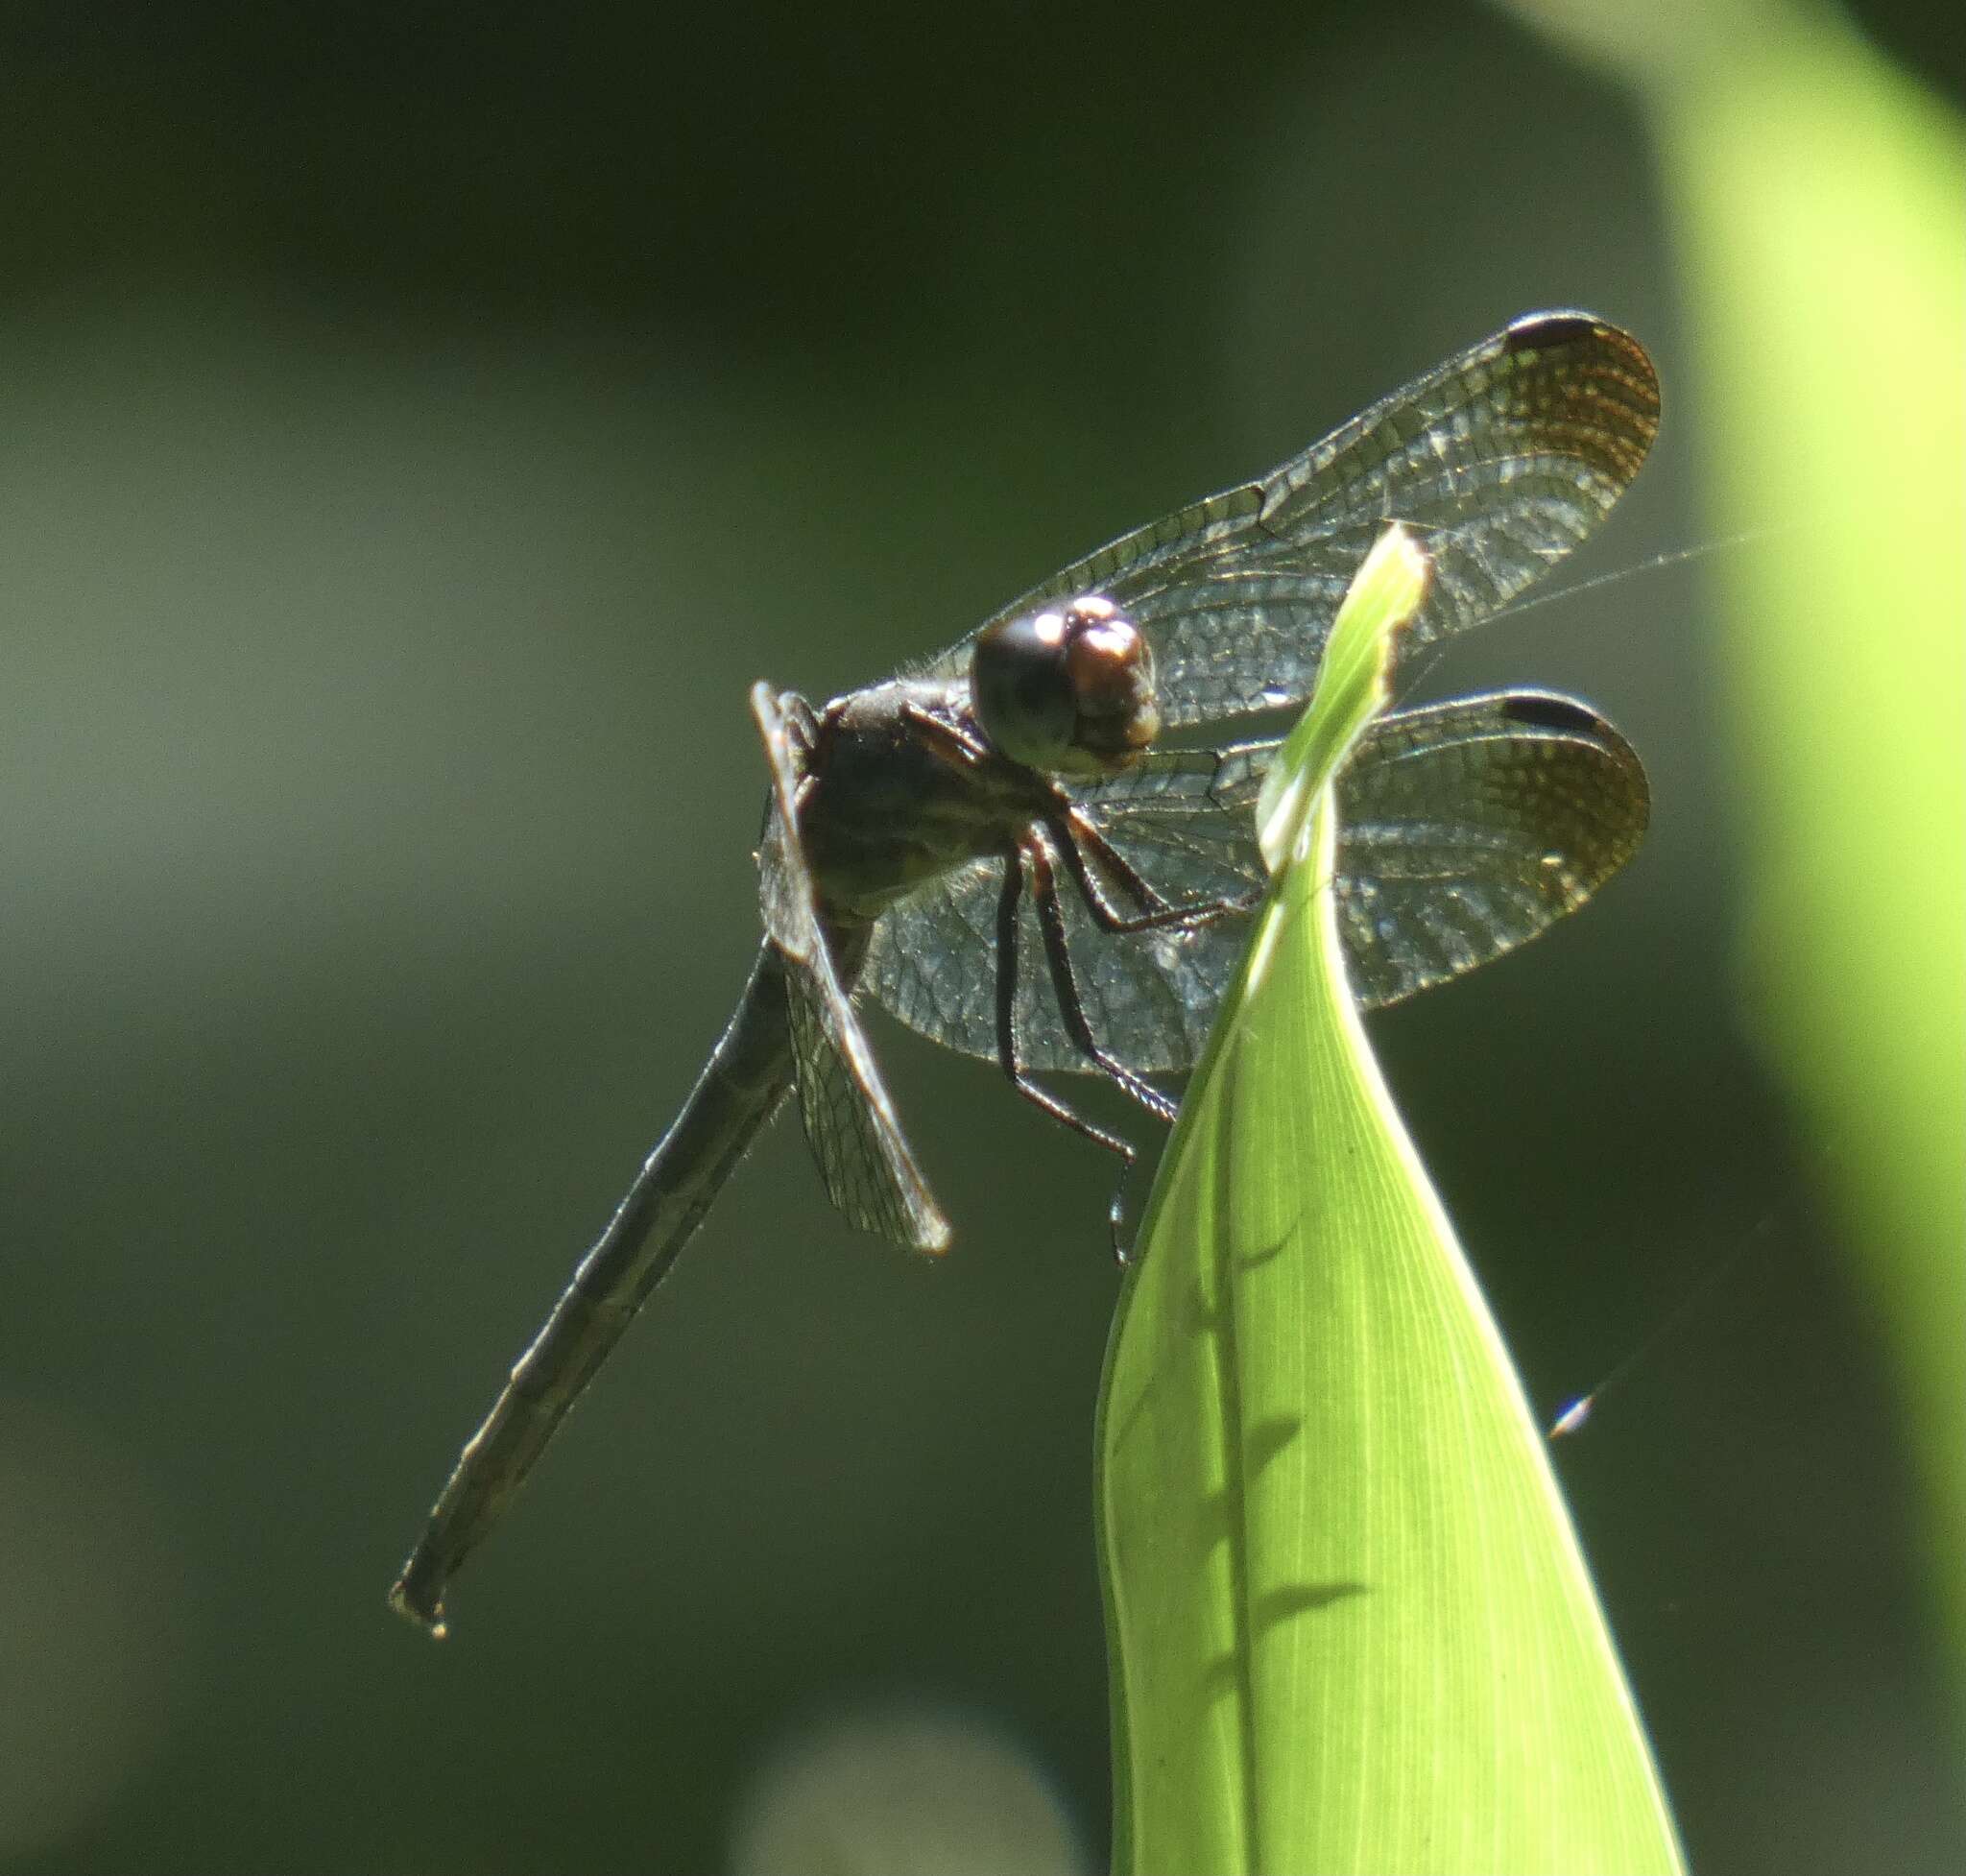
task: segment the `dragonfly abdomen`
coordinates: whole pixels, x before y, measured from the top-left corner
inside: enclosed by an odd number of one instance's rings
[[[491,1412],[467,1446],[390,1598],[398,1611],[441,1634],[447,1583],[515,1499],[539,1455],[637,1311],[675,1262],[744,1152],[791,1088],[792,1059],[783,963],[775,946],[765,943],[742,998],[678,1117],[648,1158],[605,1230],[579,1264],[543,1328],[518,1359]]]

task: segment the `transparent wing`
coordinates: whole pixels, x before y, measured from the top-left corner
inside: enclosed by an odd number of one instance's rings
[[[1217,719],[1303,701],[1310,692],[1331,620],[1348,584],[1388,518],[1422,528],[1435,571],[1428,599],[1406,632],[1403,648],[1424,646],[1493,614],[1581,541],[1598,523],[1640,469],[1659,425],[1659,385],[1647,355],[1631,336],[1585,313],[1531,314],[1385,397],[1263,478],[1224,492],[1118,539],[1025,593],[985,625],[1065,596],[1095,591],[1111,596],[1145,632],[1154,646],[1160,709],[1170,726]],[[971,644],[967,638],[929,666],[930,676],[966,676]]]
[[[1382,719],[1340,779],[1338,915],[1355,991],[1367,1008],[1387,1005],[1514,950],[1584,903],[1635,853],[1648,821],[1649,793],[1642,763],[1622,735],[1586,705],[1555,693],[1515,690],[1470,698]]]
[[[1081,800],[1101,831],[1133,866],[1172,901],[1235,898],[1261,885],[1265,877],[1254,837],[1254,803],[1261,773],[1275,746],[1264,742],[1226,751],[1154,751],[1139,768],[1087,790]],[[1094,1032],[1107,1049],[1137,1072],[1185,1070],[1196,1059],[1225,985],[1247,938],[1247,919],[1231,917],[1200,926],[1118,935],[1101,930],[1067,884],[1059,893],[1081,996]],[[1003,862],[982,859],[931,882],[882,915],[860,981],[903,1022],[964,1053],[995,1058],[995,907]],[[1047,973],[1034,907],[1027,899],[1020,909],[1017,999],[1019,1042],[1026,1068],[1084,1072],[1089,1066],[1067,1031]]]
[[[1081,998],[1095,1035],[1122,1064],[1143,1074],[1191,1067],[1247,934],[1246,919],[1230,919],[1217,926],[1129,935],[1107,934],[1093,924],[1067,883],[1059,893]],[[995,924],[1001,862],[978,860],[889,909],[876,926],[861,983],[901,1022],[946,1046],[984,1059],[996,1059],[993,993],[996,964]],[[1036,912],[1027,897],[1020,908],[1017,1022],[1021,1066],[1036,1070],[1090,1071],[1091,1066],[1070,1039],[1047,973]]]
[[[1552,693],[1510,690],[1392,714],[1369,731],[1340,780],[1339,920],[1358,998],[1367,1008],[1389,1004],[1518,947],[1582,903],[1637,848],[1649,805],[1642,768],[1622,736],[1586,706]],[[1210,751],[1156,752],[1130,773],[1084,791],[1082,803],[1100,830],[1169,899],[1239,897],[1265,878],[1253,829],[1256,798],[1276,743]],[[1062,895],[1084,999],[1102,1045],[1136,1072],[1180,1071],[1192,1067],[1247,938],[1248,919],[1231,916],[1198,927],[1122,935],[1101,932],[1073,894]],[[992,1057],[996,862],[977,862],[924,888],[882,916],[862,980],[900,1020],[948,1046]],[[1028,1067],[1052,1070],[1084,1070],[1051,996],[1034,928],[1019,946],[1019,1029]]]
[[[803,765],[784,710],[767,685],[752,690],[752,703],[773,773],[773,796],[759,853],[760,902],[767,934],[784,960],[797,1091],[805,1133],[832,1203],[853,1224],[911,1249],[933,1253],[946,1249],[951,1232],[906,1144],[867,1041],[841,985],[798,833],[797,797]]]
[[[969,1054],[995,1060],[995,992],[996,970],[995,922],[1003,861],[979,858],[934,879],[883,913],[875,926],[858,983],[905,1024],[929,1038]],[[1020,931],[1019,955],[1026,955]]]

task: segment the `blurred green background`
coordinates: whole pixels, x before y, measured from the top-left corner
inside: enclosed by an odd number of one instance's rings
[[[1667,424],[1651,468],[1575,572],[1606,573],[1721,534],[1703,479],[1732,446],[1696,393],[1700,333],[1641,107],[1498,13],[1410,1],[1311,10],[894,8],[10,7],[0,39],[0,950],[11,985],[0,1039],[0,1866],[29,1870],[687,1870],[788,1865],[746,1807],[774,1764],[845,1717],[854,1816],[927,1792],[942,1743],[1024,1762],[1094,1867],[1107,1833],[1104,1658],[1089,1505],[1091,1406],[1115,1280],[1103,1247],[1109,1166],[964,1064],[877,1022],[876,1041],[959,1241],[932,1270],[837,1225],[788,1122],[755,1154],[454,1601],[455,1639],[436,1648],[386,1614],[382,1596],[461,1442],[690,1080],[749,968],[761,771],[742,696],[760,674],[824,697],[945,644],[1012,593],[1108,535],[1275,461],[1418,369],[1528,307],[1582,303],[1638,331],[1661,365]],[[1655,827],[1632,872],[1550,942],[1375,1023],[1390,1076],[1540,1402],[1596,1382],[1744,1239],[1753,1245],[1558,1459],[1695,1866],[1713,1871],[1943,1870],[1966,1845],[1918,1445],[1823,1144],[1769,1072],[1741,987],[1752,749],[1731,718],[1713,592],[1725,551],[1501,621],[1427,674],[1431,692],[1508,680],[1575,687],[1632,736],[1654,776]],[[1878,0],[1857,15],[1892,57],[1956,104],[1963,67],[1954,8]]]

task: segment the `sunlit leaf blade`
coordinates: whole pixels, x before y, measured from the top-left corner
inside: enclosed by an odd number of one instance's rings
[[[1114,1695],[1116,1869],[1141,1872],[1649,1872],[1680,1868],[1674,1834],[1628,1694],[1538,1438],[1463,1257],[1385,1092],[1346,988],[1331,910],[1331,776],[1379,703],[1391,621],[1412,600],[1410,546],[1362,572],[1336,628],[1323,684],[1264,803],[1263,836],[1283,869],[1192,1085],[1156,1183],[1110,1348],[1099,1423],[1099,1506]]]
[[[1335,621],[1311,707],[1299,718],[1266,774],[1256,805],[1259,839],[1266,866],[1276,875],[1309,830],[1316,791],[1334,776],[1356,736],[1384,706],[1396,634],[1425,599],[1429,574],[1427,561],[1405,528],[1390,526],[1362,565]]]

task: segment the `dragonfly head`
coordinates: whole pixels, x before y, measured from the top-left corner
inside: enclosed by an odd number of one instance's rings
[[[1012,759],[1047,772],[1093,776],[1124,769],[1139,759],[1161,730],[1150,647],[1140,631],[1104,596],[1090,595],[989,626],[976,637],[971,661],[971,705],[984,733]]]

